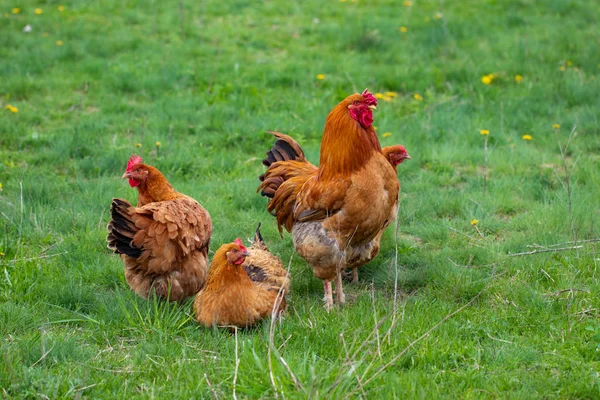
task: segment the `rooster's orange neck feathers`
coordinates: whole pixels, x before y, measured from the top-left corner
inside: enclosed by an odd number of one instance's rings
[[[143,168],[148,170],[149,173],[147,179],[141,182],[137,187],[139,195],[138,198],[138,208],[149,203],[154,202],[172,200],[183,197],[183,195],[175,190],[159,170],[149,165],[141,164]]]
[[[360,95],[356,94],[348,97],[334,108],[327,117],[321,145],[319,172],[319,178],[324,180],[331,179],[337,176],[346,176],[359,169],[377,152],[381,153],[381,146],[373,127],[369,126],[365,128],[349,115],[348,107],[355,99],[360,99]]]

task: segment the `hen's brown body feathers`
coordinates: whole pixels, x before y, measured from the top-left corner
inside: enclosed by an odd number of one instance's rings
[[[271,315],[275,309],[275,315],[286,308],[285,297],[289,289],[289,277],[280,260],[268,251],[257,230],[258,238],[249,249],[250,255],[246,257],[244,262],[238,265],[228,262],[227,255],[236,244],[224,244],[215,254],[212,261],[206,285],[198,294],[194,303],[194,308],[198,322],[206,326],[227,326],[248,327]]]
[[[321,148],[320,164],[318,168],[307,161],[299,145],[287,135],[275,134],[277,141],[263,162],[268,167],[259,186],[262,194],[271,198],[267,208],[277,219],[280,230],[284,228],[292,233],[295,249],[312,267],[316,277],[324,280],[326,296],[326,306],[330,307],[328,296],[328,283],[335,278],[340,303],[344,302],[339,271],[344,268],[354,268],[371,260],[379,252],[379,240],[383,231],[395,217],[399,185],[395,170],[383,154],[373,126],[364,126],[348,115],[348,109],[358,101],[363,101],[361,95],[356,94],[349,97],[333,109],[327,118]],[[270,153],[281,156],[282,160],[272,157]]]
[[[212,223],[209,213],[195,200],[170,188],[156,185],[154,191],[148,191],[146,186],[141,188],[137,207],[122,199],[113,199],[111,207],[111,219],[107,228],[109,232],[107,237],[108,247],[120,256],[124,263],[126,280],[132,290],[145,299],[153,289],[159,297],[176,301],[180,301],[197,293],[205,283],[207,272],[209,243],[212,232]],[[150,187],[156,182],[149,177]],[[157,198],[166,200],[146,202]]]

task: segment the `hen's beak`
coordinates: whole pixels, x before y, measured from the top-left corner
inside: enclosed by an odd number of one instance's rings
[[[410,155],[406,154],[407,155],[403,158],[406,159],[411,160],[411,159]]]
[[[247,251],[243,251],[242,254],[243,257],[247,257],[252,256],[250,255],[252,254]]]
[[[131,174],[128,172],[127,172],[123,174],[122,179],[129,178],[131,178]]]
[[[368,108],[372,110],[377,110],[377,107],[374,105],[369,105]]]

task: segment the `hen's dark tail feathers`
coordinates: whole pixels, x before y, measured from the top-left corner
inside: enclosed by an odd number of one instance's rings
[[[138,229],[130,219],[127,210],[131,205],[126,201],[114,198],[112,202],[111,207],[111,220],[107,227],[109,233],[107,237],[107,247],[117,254],[124,254],[133,258],[138,258],[141,254],[141,249],[133,246],[132,241],[134,236]]]
[[[300,145],[291,137],[282,133],[273,131],[266,131],[276,137],[276,140],[271,149],[266,153],[267,157],[262,160],[262,164],[266,166],[268,171],[270,166],[276,162],[283,161],[291,161],[295,160],[300,161],[305,161],[305,155]],[[269,188],[275,190],[262,190],[260,195],[273,198],[276,189],[284,180],[280,177],[276,177],[274,182],[269,185]],[[259,177],[260,182],[264,182],[265,178],[265,174],[261,174]]]
[[[260,221],[255,232],[255,233],[252,245],[252,247],[257,248],[263,249],[264,250],[268,250],[268,249],[260,232],[261,225]]]

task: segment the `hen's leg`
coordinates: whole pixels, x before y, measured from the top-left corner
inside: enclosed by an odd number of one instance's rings
[[[325,303],[325,307],[327,311],[331,310],[333,306],[333,301],[331,285],[331,281],[327,281],[325,280],[323,281],[324,287],[324,291],[325,295],[324,297]]]
[[[358,267],[354,267],[352,270],[352,283],[358,283]]]
[[[342,284],[342,276],[341,271],[339,271],[335,278],[336,296],[336,304],[341,305],[345,304],[345,295],[343,291]]]

